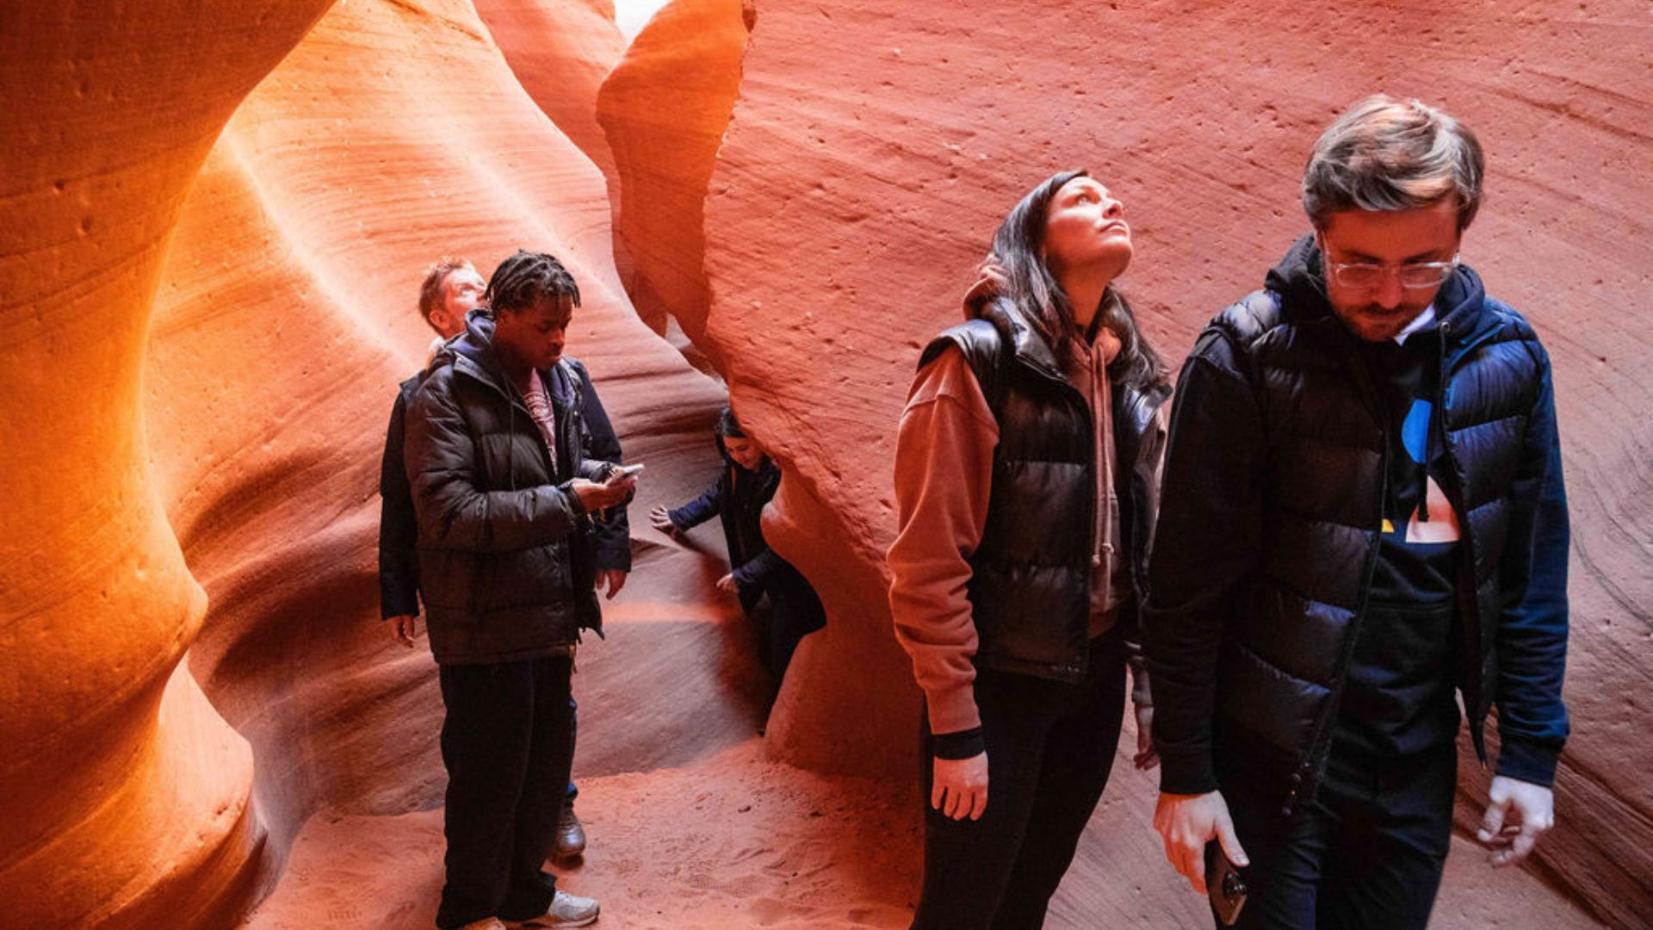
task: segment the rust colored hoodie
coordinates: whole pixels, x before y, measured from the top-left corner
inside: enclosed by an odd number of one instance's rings
[[[972,573],[969,559],[982,538],[988,510],[994,451],[998,441],[997,422],[962,351],[952,346],[919,371],[910,389],[899,426],[894,477],[900,531],[887,556],[892,579],[889,597],[897,639],[913,660],[915,678],[925,695],[931,732],[941,735],[971,730],[981,725],[973,693],[978,638],[966,589]],[[1130,597],[1129,573],[1114,571],[1119,547],[1119,500],[1115,491],[1111,387],[1105,369],[1122,347],[1116,334],[1104,327],[1094,326],[1088,346],[1078,346],[1070,381],[1088,401],[1095,423],[1097,508],[1089,629],[1092,638],[1112,629],[1121,599]],[[970,319],[994,285],[984,277],[965,296],[965,316]],[[1133,661],[1136,701],[1147,704],[1146,676]]]

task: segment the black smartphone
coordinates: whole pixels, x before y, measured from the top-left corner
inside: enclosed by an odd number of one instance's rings
[[[1225,926],[1235,926],[1247,898],[1248,890],[1239,870],[1222,851],[1219,844],[1213,842],[1208,849],[1206,882],[1211,905],[1219,921]]]

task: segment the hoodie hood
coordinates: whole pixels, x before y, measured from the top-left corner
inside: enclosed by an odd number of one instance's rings
[[[1264,287],[1283,296],[1282,305],[1287,321],[1299,323],[1326,316],[1331,316],[1333,312],[1326,295],[1322,257],[1312,234],[1306,234],[1293,243],[1277,264],[1267,274]],[[1485,291],[1478,273],[1462,263],[1441,287],[1434,300],[1437,320],[1447,338],[1460,342],[1472,340],[1497,323],[1493,315],[1485,311]]]

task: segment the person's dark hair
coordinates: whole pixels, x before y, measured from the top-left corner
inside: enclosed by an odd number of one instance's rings
[[[540,299],[569,299],[577,308],[581,301],[578,287],[572,276],[559,261],[549,254],[521,250],[501,262],[490,278],[484,298],[494,312],[518,312],[531,307]]]
[[[445,256],[426,268],[421,284],[418,308],[423,319],[429,324],[431,315],[437,307],[441,306],[446,296],[445,284],[449,275],[461,269],[474,268],[468,259]]]
[[[1049,268],[1042,254],[1049,204],[1061,188],[1075,178],[1088,175],[1083,169],[1058,172],[1037,185],[1012,209],[994,235],[989,261],[1004,270],[1006,282],[998,298],[1012,304],[1050,345],[1060,365],[1070,365],[1069,345],[1080,338],[1070,301]],[[1129,305],[1113,284],[1109,284],[1103,295],[1101,324],[1112,330],[1122,343],[1121,350],[1107,370],[1111,381],[1144,390],[1167,383],[1161,359],[1138,329]]]
[[[731,407],[726,406],[722,409],[714,429],[716,435],[727,438],[749,438],[738,421]]]

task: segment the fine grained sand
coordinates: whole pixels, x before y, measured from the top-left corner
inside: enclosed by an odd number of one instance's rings
[[[603,902],[600,927],[618,930],[905,928],[910,920],[919,880],[919,825],[915,816],[916,778],[828,778],[765,759],[761,739],[754,737],[685,767],[582,779],[578,807],[590,835],[589,853],[577,867],[557,869],[565,889]],[[441,884],[441,810],[388,817],[317,815],[300,833],[281,885],[245,925],[245,930],[308,930],[324,922],[340,928],[430,928]],[[1120,769],[1083,842],[1083,853],[1053,904],[1047,926],[1051,930],[1121,927],[1203,928],[1209,925],[1202,900],[1181,887],[1160,856],[1158,840],[1118,796],[1153,791],[1149,776]],[[1492,871],[1472,843],[1457,839],[1433,926],[1445,930],[1497,927],[1587,928],[1599,925],[1521,871]],[[1107,870],[1120,857],[1146,857],[1156,867]],[[1153,874],[1152,883],[1131,880],[1129,876]]]

